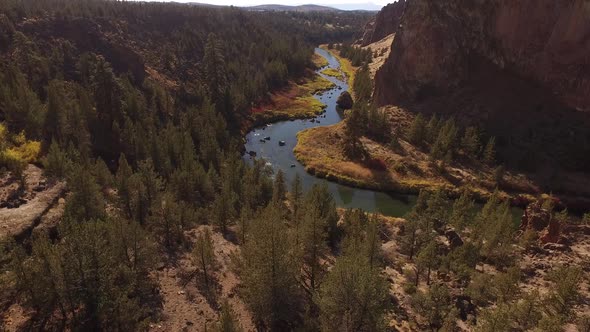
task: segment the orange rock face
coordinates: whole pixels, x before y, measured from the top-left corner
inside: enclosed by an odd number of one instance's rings
[[[360,42],[362,46],[364,46],[376,42],[397,31],[402,17],[405,11],[408,0],[400,0],[386,5],[377,15],[374,20],[371,21],[366,25],[364,34]]]
[[[505,70],[546,89],[572,108],[590,111],[590,23],[590,2],[583,0],[487,0],[475,2],[466,0],[408,0],[399,22],[391,55],[376,76],[375,97],[380,105],[392,104],[419,99],[429,94],[448,93],[470,77],[471,71],[468,66],[476,59]],[[393,8],[384,7],[384,12],[379,15],[372,30],[374,34],[385,29],[379,26],[379,17],[393,16]]]

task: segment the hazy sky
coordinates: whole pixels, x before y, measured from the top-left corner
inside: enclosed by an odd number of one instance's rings
[[[379,6],[383,6],[390,2],[394,2],[394,0],[173,0],[177,2],[197,2],[221,5],[250,6],[264,4],[271,4],[294,5],[308,4],[312,3],[314,4],[329,5],[358,4],[364,4],[371,3]],[[166,0],[146,0],[149,1],[168,1]]]

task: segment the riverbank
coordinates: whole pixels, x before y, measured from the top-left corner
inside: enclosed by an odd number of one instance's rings
[[[325,105],[315,98],[314,94],[334,88],[335,84],[315,73],[310,73],[306,79],[305,78],[298,82],[290,82],[287,87],[274,93],[270,96],[268,101],[264,102],[257,106],[252,108],[250,113],[251,123],[246,128],[247,131],[254,127],[274,122],[317,117],[316,116],[324,112]]]
[[[416,148],[409,143],[400,139],[400,146],[394,150],[389,146],[376,142],[365,137],[361,139],[369,157],[362,161],[352,160],[345,156],[342,149],[344,137],[344,121],[331,126],[312,128],[299,133],[294,153],[298,161],[304,165],[306,170],[316,176],[350,186],[366,189],[404,194],[416,194],[422,189],[434,190],[441,189],[445,191],[452,197],[458,197],[463,190],[469,190],[477,201],[484,202],[498,187],[503,198],[510,199],[515,206],[523,206],[541,194],[541,190],[523,175],[505,172],[500,180],[495,179],[494,169],[478,162],[464,163],[456,162],[442,168],[431,161],[428,154]],[[389,116],[399,118],[404,115],[402,110],[391,107]]]
[[[357,69],[358,67],[353,66],[350,60],[341,56],[339,51],[335,49],[329,49],[327,45],[324,44],[319,46],[322,49],[332,54],[339,62],[341,71],[345,74],[347,78],[347,82],[350,87],[352,87]],[[353,93],[352,88],[350,93]]]

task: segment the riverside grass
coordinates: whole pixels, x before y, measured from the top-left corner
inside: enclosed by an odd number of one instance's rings
[[[302,118],[308,118],[316,116],[322,113],[326,106],[313,96],[314,94],[331,89],[335,84],[315,73],[312,77],[299,84],[292,83],[286,90],[272,94],[270,103],[261,106],[253,111],[252,116],[255,125],[260,125],[265,123]]]

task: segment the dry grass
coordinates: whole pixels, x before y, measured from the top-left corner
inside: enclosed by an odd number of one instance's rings
[[[363,47],[363,49],[368,49],[370,48],[373,52],[377,51],[377,57],[373,57],[372,61],[369,65],[369,70],[373,79],[377,71],[384,63],[389,56],[391,51],[391,47],[395,37],[395,33],[393,33],[376,42]]]
[[[349,86],[353,85],[355,75],[358,68],[358,67],[353,66],[351,62],[347,59],[343,57],[341,57],[339,51],[335,49],[328,49],[327,45],[324,44],[319,47],[329,52],[335,57],[337,58],[340,63],[340,68],[344,73],[347,77]]]
[[[351,160],[343,154],[344,122],[333,126],[312,128],[298,133],[298,143],[294,150],[296,158],[305,166],[307,171],[320,177],[357,187],[386,191],[393,191],[403,193],[416,193],[421,189],[443,189],[453,196],[458,196],[464,188],[469,188],[475,198],[481,201],[486,199],[497,186],[493,181],[493,169],[479,163],[464,164],[456,163],[445,166],[443,173],[432,163],[427,153],[416,148],[407,142],[400,140],[401,149],[394,151],[388,146],[365,138],[361,139],[370,159],[370,162]],[[504,178],[501,195],[507,198],[517,198],[524,203],[531,200],[541,192],[529,179],[520,174],[512,174],[508,172]],[[395,108],[388,110],[391,118],[394,114],[408,116],[403,110]],[[401,126],[409,120],[395,119]]]
[[[327,59],[320,55],[316,53],[314,53],[312,57],[312,61],[317,68],[321,68],[327,66],[328,66],[329,63]]]

